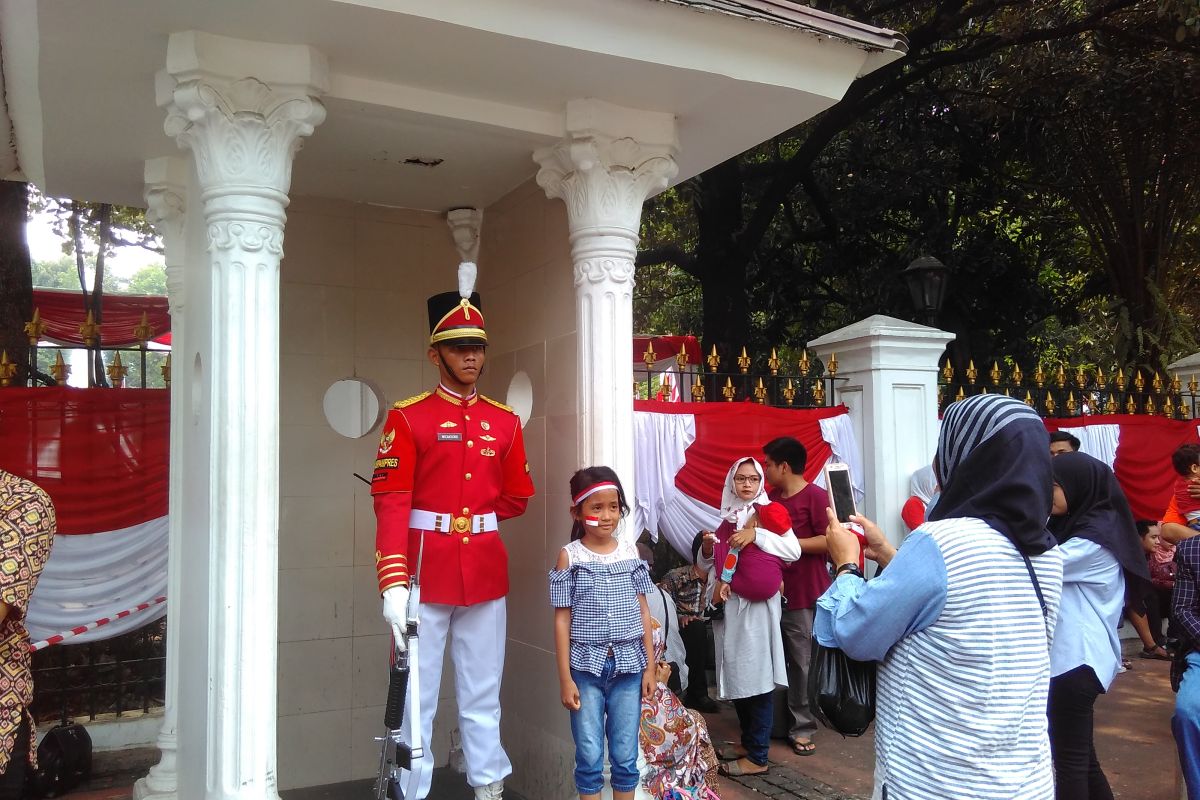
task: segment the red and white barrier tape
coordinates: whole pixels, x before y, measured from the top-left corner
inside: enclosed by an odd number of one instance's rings
[[[30,644],[30,651],[34,652],[59,643],[119,619],[127,617],[137,612],[142,611],[165,602],[167,596],[159,596],[152,600],[129,609],[121,611],[114,615],[59,633],[41,641]]]

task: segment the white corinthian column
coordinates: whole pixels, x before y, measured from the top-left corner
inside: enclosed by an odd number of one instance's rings
[[[133,800],[168,800],[177,794],[177,734],[180,640],[183,632],[180,623],[181,576],[180,545],[184,523],[182,496],[184,486],[183,469],[183,433],[187,411],[184,400],[188,395],[188,373],[185,360],[172,358],[173,367],[177,367],[171,380],[169,495],[169,517],[165,710],[162,726],[156,742],[161,754],[160,760],[133,788]],[[186,354],[184,275],[184,210],[190,173],[187,163],[182,158],[158,158],[146,162],[144,173],[147,208],[146,217],[163,240],[172,337],[172,354]]]
[[[571,100],[566,111],[566,136],[555,144],[533,154],[540,167],[536,180],[549,197],[562,199],[566,203],[575,276],[578,350],[578,438],[580,465],[608,465],[616,470],[630,497],[634,486],[632,311],[634,271],[642,205],[646,198],[666,188],[677,172],[675,156],[678,151],[675,119],[669,114],[629,110],[595,100]]]
[[[207,631],[187,631],[188,637],[207,637],[204,688],[191,683],[184,691],[206,691],[204,795],[208,799],[277,800],[276,767],[277,679],[279,364],[279,271],[293,155],[326,115],[318,96],[328,87],[328,68],[322,56],[310,47],[247,42],[194,32],[172,34],[168,44],[167,76],[160,76],[160,102],[167,110],[165,131],[193,156],[207,238],[207,268],[210,288],[208,366],[221,374],[198,384],[200,413],[207,416],[209,467]],[[180,785],[180,798],[197,796],[199,787]],[[181,734],[191,724],[180,719]]]

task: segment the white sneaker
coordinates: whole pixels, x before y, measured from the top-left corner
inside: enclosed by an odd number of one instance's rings
[[[502,800],[503,788],[503,781],[497,781],[484,786],[474,787],[475,800]]]

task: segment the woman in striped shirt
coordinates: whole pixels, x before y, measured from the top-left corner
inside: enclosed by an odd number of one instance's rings
[[[1049,649],[1062,587],[1062,562],[1045,524],[1051,507],[1052,480],[1046,430],[1037,415],[1023,403],[997,395],[981,395],[951,404],[945,412],[935,462],[943,493],[927,520],[896,551],[872,522],[858,517],[868,535],[867,557],[888,565],[883,574],[867,583],[857,569],[859,541],[829,513],[828,544],[838,574],[832,586],[818,601],[814,635],[825,646],[841,647],[852,659],[879,661],[876,720],[877,795],[892,800],[951,798],[990,800],[1051,800],[1055,793],[1045,714],[1050,668]]]

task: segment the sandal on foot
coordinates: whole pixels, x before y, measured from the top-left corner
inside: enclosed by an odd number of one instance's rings
[[[748,752],[743,746],[731,744],[727,746],[723,746],[717,750],[718,759],[722,761],[731,761],[748,757]]]
[[[799,756],[809,756],[815,753],[816,746],[814,741],[806,739],[792,739],[790,743],[791,748],[794,753]]]
[[[753,770],[743,766],[743,759],[727,762],[721,764],[718,769],[719,774],[729,777],[746,777],[760,775],[766,775],[769,771],[769,766],[763,766],[760,768]],[[745,761],[755,767],[759,767],[752,762]]]
[[[1156,646],[1152,648],[1145,648],[1139,653],[1139,657],[1144,659],[1161,660],[1172,660],[1170,654],[1169,656],[1161,646]]]

